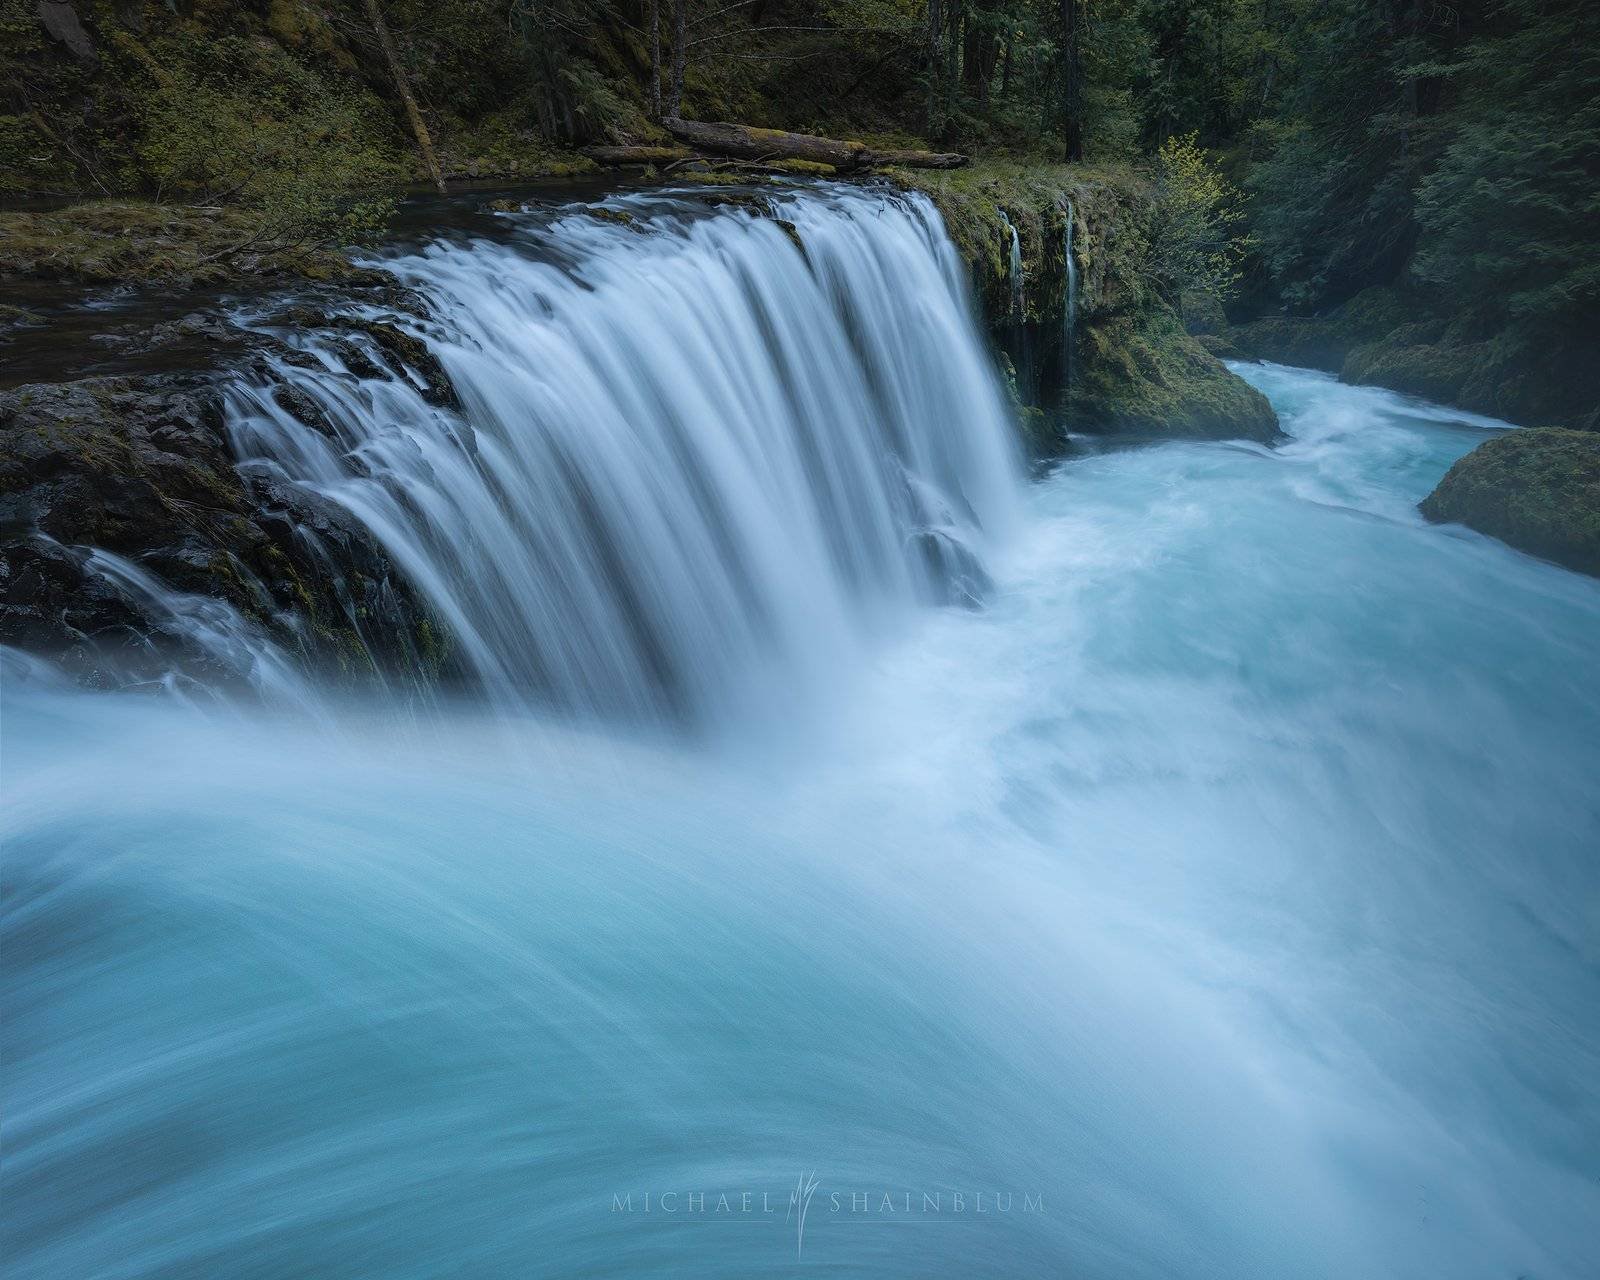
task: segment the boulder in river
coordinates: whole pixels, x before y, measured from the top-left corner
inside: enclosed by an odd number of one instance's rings
[[[1426,518],[1440,522],[1459,522],[1527,552],[1586,573],[1600,575],[1600,433],[1552,428],[1517,430],[1484,443],[1456,462],[1434,491],[1420,505]]]

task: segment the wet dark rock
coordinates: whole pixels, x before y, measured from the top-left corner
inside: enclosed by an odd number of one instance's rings
[[[292,384],[284,383],[274,387],[272,391],[273,400],[281,408],[302,423],[332,440],[338,440],[338,430],[320,406],[302,389]]]
[[[159,610],[96,570],[89,555],[94,548],[120,556],[174,592],[221,600],[270,638],[309,664],[356,677],[374,670],[420,676],[436,674],[441,659],[424,611],[376,543],[330,504],[280,481],[243,473],[235,466],[213,376],[174,374],[22,386],[0,395],[0,641],[60,662],[80,681],[96,685],[157,678],[175,667],[213,685],[222,678],[213,660]]]
[[[298,302],[273,315],[273,325],[300,331],[318,330],[349,335],[332,343],[349,370],[358,377],[383,380],[401,376],[411,382],[429,403],[442,407],[459,408],[459,401],[452,383],[425,341],[392,322],[326,310],[310,302]],[[413,291],[398,287],[379,291],[373,297],[389,310],[425,324],[429,322],[424,302]],[[311,368],[316,361],[300,352],[291,361]],[[291,350],[280,343],[280,354]]]
[[[377,344],[388,357],[391,365],[401,372],[409,372],[421,384],[419,388],[425,400],[438,406],[459,407],[459,403],[453,386],[443,368],[424,341],[392,325],[378,322],[369,322],[360,326]]]
[[[992,591],[992,580],[978,558],[965,546],[941,530],[924,530],[914,536],[914,543],[934,585],[934,603],[979,610]]]

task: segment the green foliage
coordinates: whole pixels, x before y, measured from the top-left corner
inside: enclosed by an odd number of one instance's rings
[[[1308,310],[1344,299],[1367,285],[1396,278],[1416,242],[1415,190],[1437,153],[1448,126],[1436,82],[1418,69],[1459,42],[1459,26],[1444,12],[1374,0],[1331,0],[1306,14],[1296,34],[1303,48],[1298,75],[1285,94],[1282,110],[1258,120],[1253,141],[1268,156],[1251,174],[1250,185],[1256,197],[1256,228],[1266,262],[1290,304]]]
[[[1139,20],[1142,0],[1104,0],[1087,8],[1082,57],[1086,82],[1084,94],[1085,157],[1092,162],[1126,160],[1138,155],[1143,116],[1135,87],[1149,72],[1151,44]]]
[[[1310,7],[1305,0],[1140,0],[1136,13],[1148,54],[1137,88],[1147,145],[1154,147],[1171,137],[1194,133],[1213,147],[1229,141],[1271,104],[1294,58],[1294,43],[1288,37]]]
[[[232,201],[261,215],[248,246],[279,251],[368,242],[382,231],[393,205],[387,197],[369,194],[374,187],[396,181],[402,173],[382,152],[381,132],[367,103],[335,88],[270,45],[264,47],[235,37],[207,43],[202,71],[197,58],[145,65],[155,87],[140,104],[137,157],[159,196],[179,196],[201,203]]]
[[[1173,302],[1191,293],[1222,301],[1232,294],[1240,277],[1240,267],[1250,242],[1237,231],[1242,221],[1240,193],[1212,166],[1193,133],[1164,142],[1157,153],[1151,213],[1149,269],[1162,293]]]
[[[1552,5],[1510,0],[1497,15],[1509,30],[1474,42],[1451,73],[1457,84],[1456,133],[1420,187],[1418,215],[1424,234],[1415,264],[1418,275],[1441,286],[1465,304],[1526,327],[1580,327],[1593,340],[1600,335],[1600,11],[1587,4]]]

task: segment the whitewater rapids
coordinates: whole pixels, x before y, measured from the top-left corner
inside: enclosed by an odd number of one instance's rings
[[[489,624],[518,605],[514,577],[438,587],[482,637],[484,704],[417,722],[376,701],[327,719],[66,691],[33,667],[5,681],[4,1222],[10,1276],[96,1278],[760,1275],[1413,1278],[1589,1277],[1600,1271],[1600,862],[1600,585],[1461,530],[1426,526],[1413,504],[1490,425],[1297,370],[1243,369],[1276,403],[1287,445],[1169,444],[1083,456],[1023,491],[1002,448],[983,445],[941,488],[979,496],[934,517],[984,549],[984,608],[943,608],[896,550],[932,508],[897,508],[872,557],[841,553],[821,517],[791,547],[808,595],[785,637],[850,636],[791,669],[707,608],[750,605],[695,581],[659,606],[720,656],[682,667],[720,729],[691,739],[636,731],[662,683],[626,651],[572,658],[569,703],[602,710],[588,679],[615,658],[627,691],[617,723],[544,714]],[[465,579],[498,553],[415,521],[393,532]],[[868,625],[872,610],[849,567],[892,590],[895,626]],[[353,501],[366,476],[330,470],[314,481]],[[762,674],[782,687],[738,715]],[[789,1197],[810,1185],[802,1235]]]

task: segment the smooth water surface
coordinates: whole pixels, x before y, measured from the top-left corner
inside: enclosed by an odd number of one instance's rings
[[[901,1276],[1580,1278],[1600,1273],[1600,800],[1600,585],[1457,529],[1427,527],[1412,506],[1486,426],[1297,370],[1249,367],[1294,437],[1285,447],[1172,443],[1079,457],[1031,488],[984,610],[932,609],[821,694],[797,683],[789,707],[684,746],[464,712],[420,729],[375,706],[322,723],[56,690],[12,672],[5,710],[5,1218],[12,1277]]]

